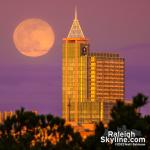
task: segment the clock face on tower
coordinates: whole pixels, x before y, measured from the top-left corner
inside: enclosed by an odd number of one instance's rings
[[[84,56],[88,54],[88,45],[83,45],[81,49],[81,55],[85,55]]]

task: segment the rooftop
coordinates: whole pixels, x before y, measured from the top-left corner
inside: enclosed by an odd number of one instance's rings
[[[75,14],[73,22],[71,28],[67,37],[68,38],[85,38],[85,37],[81,28],[79,21],[77,17],[77,9],[75,9]]]

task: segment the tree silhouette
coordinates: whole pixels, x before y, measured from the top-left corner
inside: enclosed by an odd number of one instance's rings
[[[102,122],[95,124],[95,134],[92,136],[88,136],[84,141],[78,132],[74,132],[74,129],[70,125],[66,125],[65,120],[58,117],[54,117],[54,116],[50,114],[46,115],[38,115],[33,112],[27,111],[23,108],[17,111],[11,118],[9,117],[3,122],[5,123],[0,124],[0,150],[129,150],[150,149],[150,115],[142,116],[139,109],[148,103],[148,97],[139,92],[133,99],[133,104],[127,104],[122,101],[118,101],[112,109],[111,114],[111,119],[109,123],[107,128],[108,130],[117,131],[117,128],[125,125],[127,129],[135,129],[141,131],[142,137],[144,136],[146,139],[146,147],[117,147],[112,144],[108,143],[101,143],[100,139],[104,134],[106,128],[104,126]]]
[[[141,93],[140,93],[133,97],[133,103],[131,104],[127,104],[123,101],[117,101],[116,105],[112,108],[111,115],[111,119],[108,125],[108,130],[115,131],[117,131],[117,128],[121,127],[125,124],[126,128],[131,130],[134,129],[141,131],[142,136],[146,138],[146,145],[145,147],[127,146],[129,147],[118,147],[113,144],[107,143],[101,143],[100,140],[101,136],[104,134],[105,130],[103,123],[101,122],[98,124],[96,124],[95,133],[95,134],[96,135],[87,137],[87,138],[84,142],[83,149],[86,150],[129,150],[138,150],[142,149],[143,150],[145,149],[146,150],[150,149],[150,116],[144,116],[143,118],[139,111],[140,108],[147,104],[149,98]]]
[[[142,94],[143,93],[138,93],[137,95],[133,97],[133,103],[131,104],[126,104],[122,101],[118,101],[116,105],[113,108],[111,112],[111,118],[112,118],[108,125],[109,130],[116,131],[118,127],[122,127],[124,124],[128,130],[129,128],[130,130],[135,129],[141,132],[142,136],[146,138],[146,147],[126,147],[126,149],[150,149],[150,116],[147,116],[143,117],[139,111],[141,107],[142,107],[148,103],[148,97]],[[118,149],[120,148],[115,148]],[[112,147],[113,149],[113,146]]]
[[[100,140],[101,136],[103,136],[103,135],[105,131],[105,130],[104,126],[102,122],[98,123],[100,124],[95,124],[95,135],[87,137],[85,141],[84,142],[83,149],[86,150],[108,150],[109,148],[109,144],[105,143],[101,143]]]
[[[65,125],[65,120],[62,119],[58,117],[54,117],[50,114],[46,115],[37,115],[33,112],[27,111],[26,112],[24,108],[20,108],[22,109],[16,111],[15,115],[14,115],[10,118],[9,116],[4,122],[4,123],[0,125],[0,150],[34,150],[36,149],[47,150],[51,149],[56,150],[61,149],[70,150],[77,149],[75,150],[81,149],[82,143],[82,139],[79,133],[75,133],[72,127],[68,125]]]

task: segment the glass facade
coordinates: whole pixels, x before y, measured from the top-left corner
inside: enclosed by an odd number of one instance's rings
[[[124,100],[124,59],[120,58],[118,54],[108,53],[89,53],[89,46],[87,40],[79,39],[72,39],[68,38],[63,40],[62,72],[62,76],[63,80],[62,80],[63,112],[63,116],[67,121],[71,121],[81,123],[89,123],[102,121],[106,123],[110,120],[110,112],[113,106],[116,102],[116,100]]]
[[[111,119],[110,114],[112,108],[115,104],[117,100],[124,100],[124,94],[125,89],[124,85],[125,81],[125,62],[123,58],[120,58],[118,54],[110,53],[89,53],[88,56],[88,97],[89,101],[102,103],[101,104],[101,114],[99,120],[101,120],[105,123],[108,123],[110,119]]]
[[[87,40],[76,39],[72,39],[68,38],[64,40],[63,47],[62,71],[63,79],[63,84],[62,82],[63,87],[62,91],[63,95],[63,117],[70,121],[78,121],[79,111],[79,102],[82,102],[87,100],[87,65],[88,49],[88,44]]]
[[[88,97],[93,101],[97,100],[99,101],[104,100],[102,101],[109,100],[124,100],[124,90],[125,92],[124,85],[124,79],[125,69],[124,59],[119,57],[119,55],[118,54],[110,53],[90,53],[88,56],[88,86],[89,84]]]
[[[90,123],[102,121],[106,124],[111,119],[110,115],[110,111],[116,102],[116,100],[124,100],[124,93],[125,89],[124,86],[125,66],[125,62],[123,58],[120,58],[118,54],[110,53],[90,53],[89,48],[89,44],[82,31],[78,20],[76,15],[67,38],[63,39],[62,60],[62,114],[66,121],[80,123]]]

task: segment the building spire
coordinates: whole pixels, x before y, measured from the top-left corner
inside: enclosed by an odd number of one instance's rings
[[[67,38],[85,38],[85,37],[82,31],[79,21],[77,17],[77,7],[75,7],[75,14],[73,22],[70,30]]]
[[[77,6],[75,6],[75,19],[73,20],[78,20],[77,17]]]

